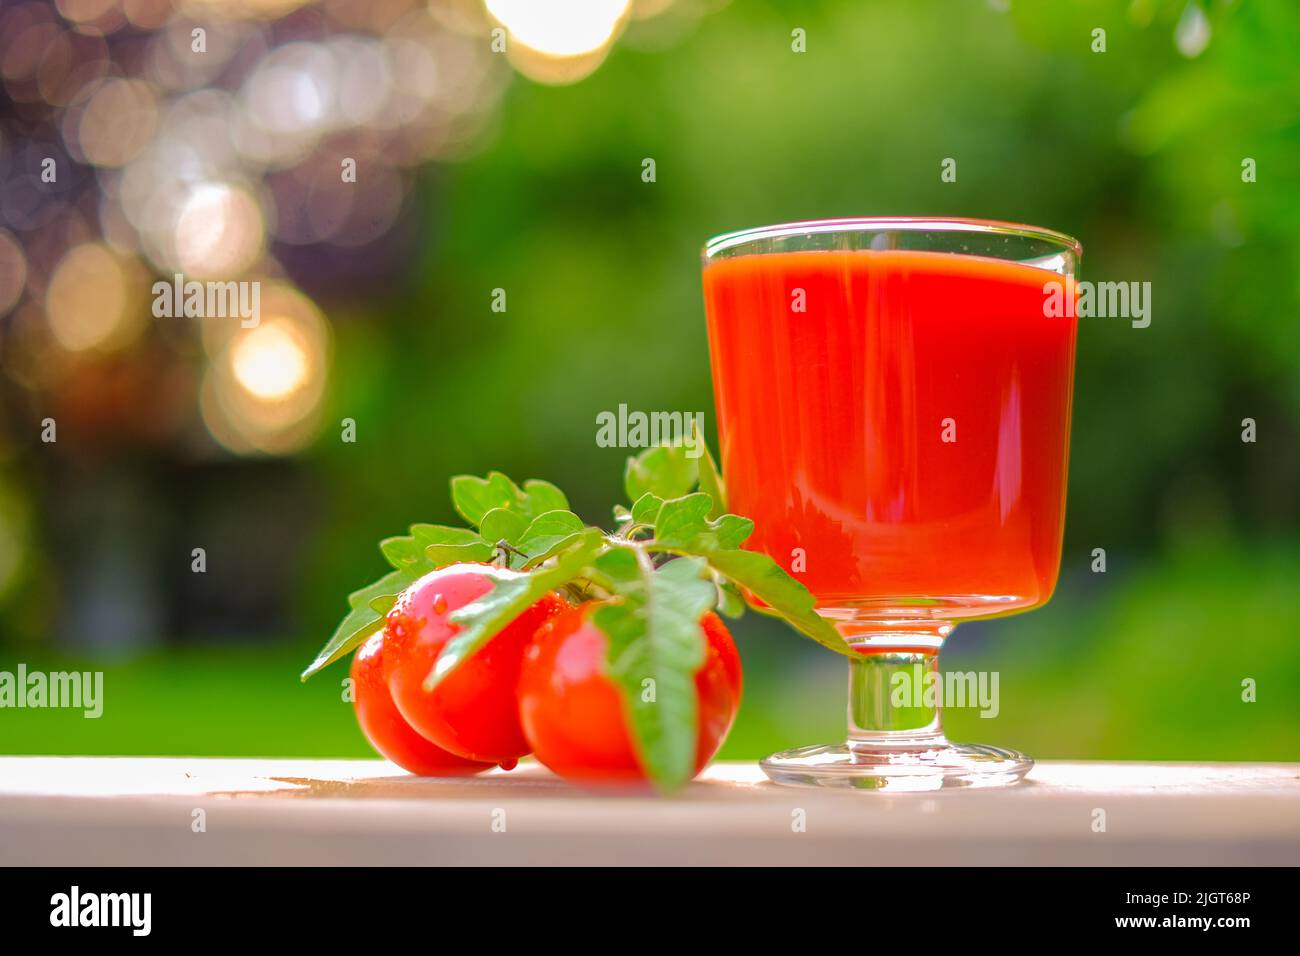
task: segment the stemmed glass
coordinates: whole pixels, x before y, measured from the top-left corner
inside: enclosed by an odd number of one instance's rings
[[[1032,767],[1030,757],[998,747],[950,743],[942,733],[939,649],[958,622],[1034,609],[1049,600],[1058,575],[1063,527],[1076,326],[1073,310],[1060,307],[1073,290],[1082,247],[1071,237],[1037,227],[978,220],[921,218],[873,218],[803,222],[728,233],[707,242],[703,274],[722,465],[731,510],[754,519],[756,530],[746,546],[767,552],[813,592],[820,614],[833,622],[856,653],[850,660],[847,740],[776,753],[761,763],[768,776],[780,783],[893,790],[1012,785]]]

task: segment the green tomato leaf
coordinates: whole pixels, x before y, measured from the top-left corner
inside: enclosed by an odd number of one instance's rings
[[[713,550],[703,555],[711,567],[737,584],[761,603],[750,600],[749,605],[762,613],[782,618],[802,633],[828,648],[849,657],[857,656],[833,625],[815,612],[815,599],[805,586],[787,573],[766,554],[741,550]]]
[[[430,691],[460,664],[484,645],[524,611],[548,592],[563,586],[578,576],[602,546],[604,537],[593,529],[576,537],[572,548],[557,555],[554,565],[538,569],[523,575],[497,581],[492,590],[482,597],[452,613],[449,619],[461,629],[447,641],[424,685]]]
[[[595,575],[609,591],[626,596],[640,597],[643,593],[644,584],[642,568],[639,564],[636,551],[630,547],[622,546],[608,548],[596,557],[592,564]]]
[[[304,682],[318,671],[344,656],[357,647],[383,626],[384,617],[402,591],[416,578],[401,571],[393,571],[378,581],[349,595],[348,600],[351,610],[313,661],[300,676]]]
[[[719,548],[726,550],[737,549],[752,534],[754,527],[752,520],[733,514],[724,514],[715,521],[710,521],[710,530]]]
[[[630,502],[635,502],[648,492],[665,499],[680,497],[687,494],[695,487],[698,477],[696,461],[688,456],[688,449],[682,445],[663,445],[650,448],[627,460],[624,478],[625,491]]]
[[[494,508],[486,513],[481,520],[480,533],[483,540],[487,543],[493,545],[502,540],[516,546],[528,527],[529,521],[522,513],[504,508]]]
[[[679,558],[654,571],[642,570],[645,578],[643,597],[599,607],[592,620],[608,637],[606,672],[621,690],[635,747],[644,770],[657,787],[668,792],[681,786],[694,775],[698,724],[697,695],[694,678],[705,658],[705,639],[699,621],[715,604],[715,590],[708,577],[705,563],[697,558]]]
[[[410,531],[412,537],[421,548],[427,548],[434,545],[463,546],[482,543],[479,534],[469,529],[428,524],[416,524],[411,526]]]
[[[477,533],[468,529],[422,524],[412,525],[411,535],[386,539],[380,542],[380,548],[385,557],[394,568],[418,577],[442,567],[465,562],[485,562],[491,559],[494,551],[493,546]],[[489,529],[497,533],[492,542],[508,537],[499,525]],[[483,521],[492,520],[490,511]]]
[[[464,475],[456,476],[451,479],[451,488],[453,504],[457,512],[469,523],[477,527],[488,512],[494,509],[523,510],[526,499],[523,493],[510,478],[499,472],[491,472],[486,478]]]
[[[475,543],[463,545],[437,544],[428,546],[425,550],[426,556],[435,567],[440,568],[462,563],[486,563],[492,559],[494,552],[493,546],[479,539]]]
[[[598,529],[589,529],[584,527],[584,529],[560,539],[544,551],[533,555],[522,561],[521,567],[527,571],[535,568],[556,555],[566,551],[577,544],[587,536],[590,530],[599,533]]]
[[[712,499],[706,493],[694,493],[664,502],[657,516],[655,540],[668,546],[685,546],[708,530],[707,515],[712,506]]]
[[[373,600],[390,595],[395,596],[401,593],[409,584],[414,582],[417,578],[401,571],[393,571],[371,584],[348,594],[348,605],[353,608],[370,605]]]
[[[638,524],[645,524],[652,525],[656,522],[660,509],[664,503],[662,498],[648,491],[637,499],[632,508],[630,514],[631,519]]]
[[[730,618],[735,619],[742,617],[745,609],[745,604],[743,596],[737,586],[725,577],[715,573],[713,577],[718,596],[717,608],[720,613]]]
[[[568,511],[570,506],[566,497],[560,489],[554,485],[541,479],[529,479],[524,482],[523,487],[528,511],[530,518],[534,519],[552,511]]]
[[[392,567],[414,576],[419,576],[435,569],[435,565],[429,560],[423,548],[419,546],[413,536],[387,538],[379,543],[381,552]]]
[[[538,479],[526,480],[521,490],[508,476],[498,472],[491,472],[485,478],[463,475],[454,477],[451,482],[453,503],[458,513],[470,524],[481,527],[488,514],[498,509],[521,516],[524,526],[547,512],[569,510],[568,502],[563,492],[551,483]],[[490,538],[493,543],[505,536],[499,534],[495,536],[485,533],[483,538]],[[494,530],[502,530],[499,525]]]
[[[575,514],[562,508],[543,513],[531,521],[518,540],[513,543],[533,560],[537,555],[544,554],[557,545],[584,529],[583,521]]]
[[[712,500],[707,493],[697,493],[663,503],[655,523],[655,541],[668,548],[702,555],[713,549],[728,550],[738,548],[753,532],[753,523],[749,519],[726,513],[714,522],[707,519],[714,506]]]
[[[478,533],[469,529],[423,524],[411,526],[411,536],[433,568],[440,568],[459,563],[489,561],[493,554],[493,547],[482,539]]]

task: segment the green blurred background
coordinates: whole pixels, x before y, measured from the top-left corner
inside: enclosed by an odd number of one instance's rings
[[[60,432],[58,455],[38,441],[39,421],[98,369],[149,347],[150,330],[125,350],[80,356],[56,383],[10,379],[0,457],[0,669],[103,668],[106,700],[101,720],[59,710],[0,710],[2,753],[362,756],[369,752],[343,699],[341,664],[301,686],[296,676],[341,617],[346,593],[384,571],[375,542],[415,521],[451,522],[448,476],[492,470],[557,482],[588,521],[605,523],[620,494],[624,451],[594,445],[596,413],[617,408],[703,410],[712,436],[712,402],[697,256],[707,236],[752,225],[818,217],[903,214],[974,216],[1044,224],[1083,241],[1085,279],[1152,282],[1153,324],[1140,330],[1119,319],[1081,320],[1065,548],[1057,596],[1034,614],[959,627],[942,656],[943,667],[1000,671],[1002,712],[990,721],[969,710],[947,715],[949,736],[1011,745],[1041,758],[1300,760],[1300,535],[1300,7],[1291,0],[1056,0],[1031,3],[972,0],[646,3],[573,83],[520,60],[491,66],[499,83],[468,146],[402,168],[402,209],[385,235],[343,255],[358,268],[339,279],[338,260],[268,234],[265,254],[326,316],[331,342],[315,429],[288,451],[230,447],[195,410],[161,438],[113,441],[113,420]],[[722,757],[752,759],[787,746],[840,739],[844,726],[842,661],[753,614],[734,628],[746,667],[746,700]],[[388,28],[342,24],[326,3],[313,31],[286,34],[268,13],[258,27],[272,39]],[[44,120],[13,105],[4,146],[13,157]],[[199,371],[213,357],[169,343],[171,362]],[[39,250],[30,233],[11,229],[35,274]],[[207,574],[190,575],[191,548],[207,548]],[[9,369],[23,304],[6,321]],[[148,401],[197,404],[197,387]],[[957,159],[957,182],[941,182],[940,161]],[[149,272],[167,276],[165,257],[140,256]],[[356,443],[339,441],[341,419],[356,420]],[[506,313],[489,308],[496,288],[508,292]],[[1256,421],[1257,441],[1242,441],[1242,419]],[[1106,572],[1092,571],[1094,548],[1106,549]],[[794,29],[806,31],[806,53],[791,50]],[[1245,158],[1255,160],[1257,182],[1242,181]],[[642,181],[643,159],[655,159],[655,182]],[[1245,679],[1257,682],[1257,701],[1242,701]]]

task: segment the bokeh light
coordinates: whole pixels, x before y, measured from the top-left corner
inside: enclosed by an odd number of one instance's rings
[[[628,27],[686,5],[676,0],[385,0],[377,3],[325,0],[13,0],[0,7],[0,84],[15,109],[0,120],[0,308],[3,376],[29,394],[33,411],[87,396],[119,374],[103,363],[162,361],[178,382],[193,382],[187,414],[203,422],[216,447],[235,454],[292,454],[307,442],[329,385],[329,319],[295,283],[330,282],[329,262],[346,258],[380,265],[414,189],[416,168],[432,160],[451,163],[473,156],[495,132],[494,116],[514,68],[543,83],[571,83],[595,71]],[[148,299],[154,276],[171,282],[177,274],[187,281],[264,281],[272,294],[259,327],[155,318]],[[207,365],[201,377],[188,365],[198,339]],[[509,37],[505,57],[493,49],[502,28]],[[398,253],[416,232],[399,230]]]
[[[202,183],[192,189],[180,208],[174,232],[175,262],[181,273],[198,278],[238,276],[257,260],[263,248],[265,226],[260,205],[248,191],[239,187],[220,183]]]
[[[200,397],[202,417],[211,435],[224,447],[236,453],[289,454],[304,447],[317,433],[328,370],[331,334],[323,315],[308,297],[283,282],[263,282],[261,287],[260,320],[255,327],[243,327],[238,319],[204,319],[203,335],[209,359]]]
[[[609,43],[629,12],[630,0],[486,0],[486,8],[509,32],[512,39],[539,53],[557,57],[570,57],[583,55],[596,51]]]
[[[93,24],[103,29],[105,20],[119,26],[121,22],[120,5],[114,0],[57,0],[56,5],[59,12],[65,19],[80,24]]]
[[[23,293],[26,281],[27,271],[26,257],[21,246],[12,234],[0,228],[0,317],[10,311]]]
[[[93,89],[83,107],[72,115],[77,117],[74,141],[87,162],[95,166],[115,167],[122,166],[140,153],[149,144],[158,120],[157,100],[152,87],[143,81],[117,78],[107,80]]]
[[[1188,2],[1175,29],[1175,43],[1180,53],[1187,58],[1194,58],[1202,54],[1209,45],[1212,29],[1208,18],[1198,2]]]
[[[73,247],[62,259],[50,280],[46,296],[46,307],[51,333],[62,347],[73,352],[121,346],[130,340],[139,329],[141,316],[130,268],[104,243],[93,242]]]
[[[292,323],[277,317],[240,337],[233,343],[229,354],[235,380],[255,398],[262,401],[276,401],[284,399],[302,387],[309,377],[308,354],[301,335]]]
[[[485,7],[494,20],[508,31],[509,39],[506,50],[512,64],[526,75],[541,82],[552,83],[576,82],[593,72],[600,65],[630,14],[631,0],[485,0]]]

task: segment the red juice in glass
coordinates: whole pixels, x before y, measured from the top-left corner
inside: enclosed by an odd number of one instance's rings
[[[1027,609],[1046,602],[1055,584],[1062,536],[1075,319],[1044,317],[1045,283],[1057,277],[1035,266],[975,256],[912,250],[791,252],[720,259],[703,271],[723,467],[731,509],[755,520],[755,531],[747,546],[769,553],[809,587],[827,617],[851,618],[910,607],[929,608],[941,619]]]
[[[762,765],[781,783],[878,789],[934,789],[950,786],[1001,786],[1018,781],[1033,763],[1020,753],[979,745],[950,744],[942,734],[939,705],[904,707],[891,703],[890,690],[914,671],[937,676],[937,651],[958,621],[1025,610],[1045,604],[1054,589],[1061,555],[1077,320],[1046,307],[1071,295],[1081,247],[1067,236],[1035,227],[972,220],[872,219],[794,223],[719,236],[706,246],[703,276],[723,476],[730,510],[753,519],[756,530],[744,546],[767,553],[813,593],[819,613],[832,620],[857,653],[850,657],[849,740],[772,755]]]

